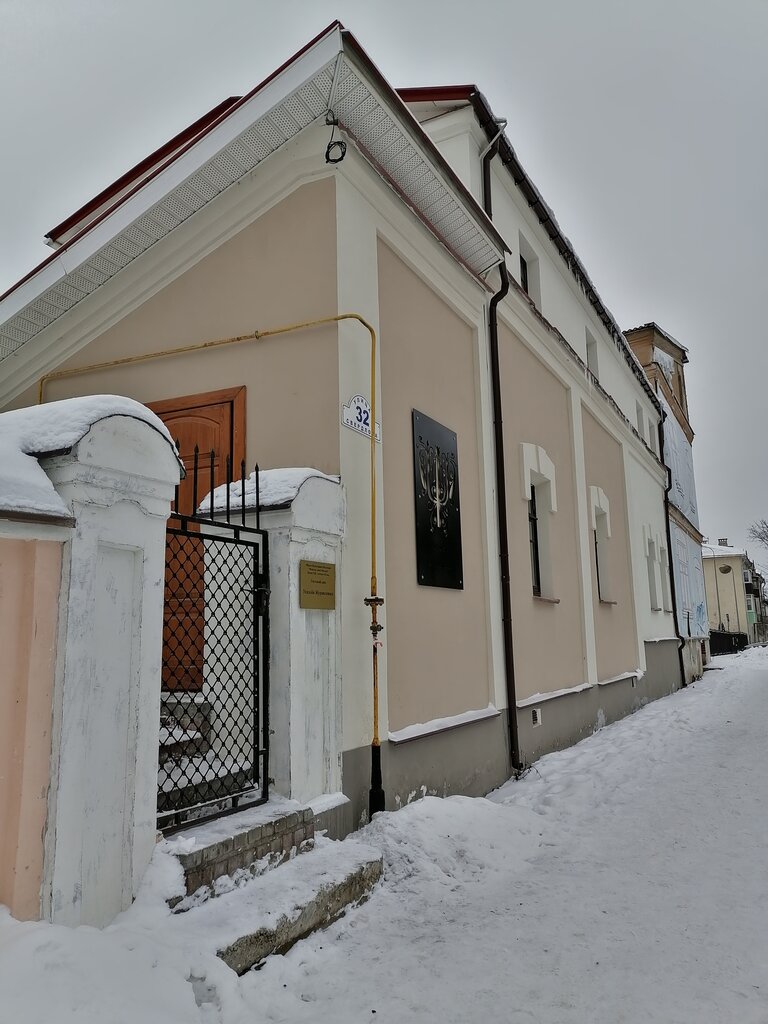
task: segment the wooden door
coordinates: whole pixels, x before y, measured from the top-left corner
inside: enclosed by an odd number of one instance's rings
[[[231,454],[234,477],[239,475],[240,462],[245,456],[245,387],[157,402],[148,406],[163,420],[177,444],[187,474],[180,484],[176,511],[183,515],[195,515],[194,474],[194,449],[199,447],[197,504],[210,490],[212,455],[214,487],[226,482],[226,457]],[[170,520],[166,549],[166,586],[164,620],[162,685],[164,690],[198,691],[202,689],[204,678],[204,630],[205,608],[204,567],[204,541],[201,537],[173,533]]]

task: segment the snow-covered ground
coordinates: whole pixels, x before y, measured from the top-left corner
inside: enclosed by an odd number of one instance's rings
[[[768,650],[753,650],[716,662],[704,680],[603,730],[572,749],[543,758],[520,782],[510,783],[487,799],[425,799],[375,820],[360,837],[384,853],[386,876],[368,903],[240,981],[191,937],[194,929],[172,929],[159,896],[174,882],[172,862],[159,851],[145,888],[135,906],[105,931],[19,924],[0,915],[0,1021],[93,1024],[214,1021],[230,1024],[268,1022],[472,1022],[606,1024],[732,1024],[768,1022],[768,754]],[[236,913],[236,891],[219,900]]]

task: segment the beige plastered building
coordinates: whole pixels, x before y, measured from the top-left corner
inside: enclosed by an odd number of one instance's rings
[[[335,24],[257,91],[224,103],[50,233],[54,255],[0,301],[1,409],[85,394],[114,393],[203,422],[215,406],[250,467],[310,466],[340,477],[347,505],[339,584],[342,788],[348,798],[346,828],[355,827],[366,815],[372,721],[369,615],[362,602],[369,589],[369,439],[344,424],[344,409],[356,395],[369,396],[369,336],[355,320],[207,349],[203,344],[353,311],[374,325],[379,341],[377,366],[379,591],[384,597],[380,656],[382,760],[387,806],[396,807],[423,792],[483,794],[546,751],[561,747],[681,685],[672,600],[654,603],[653,593],[670,595],[668,562],[664,561],[666,471],[658,451],[659,402],[640,366],[477,89],[393,91],[350,34]],[[457,435],[462,583],[454,588],[421,585],[416,569],[413,410],[425,414]],[[348,148],[341,163],[326,163],[329,109]]]

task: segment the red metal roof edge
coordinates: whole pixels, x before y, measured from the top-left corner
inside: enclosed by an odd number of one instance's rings
[[[447,102],[461,100],[469,101],[473,93],[477,91],[477,86],[473,84],[465,84],[465,85],[398,88],[396,91],[404,103],[429,102]]]
[[[142,175],[185,143],[196,137],[223,112],[232,107],[241,97],[230,97],[220,103],[168,141],[129,170],[59,224],[46,233],[46,237],[55,240],[124,189],[134,180]]]
[[[249,100],[324,37],[336,29],[344,29],[340,21],[335,20],[319,33],[249,92],[223,111],[206,125],[201,131],[167,159],[158,164],[150,174],[113,204],[106,209],[74,236],[58,248],[0,295],[1,302],[46,267],[90,230],[97,225],[173,162],[178,159],[222,121]]]

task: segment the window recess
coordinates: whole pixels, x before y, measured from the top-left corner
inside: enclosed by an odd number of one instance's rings
[[[550,528],[553,515],[557,510],[555,471],[554,464],[543,447],[530,443],[521,443],[522,496],[527,505],[529,553],[530,558],[532,594],[534,598],[554,604],[559,603],[554,594],[553,569],[551,550]]]
[[[521,286],[533,301],[537,308],[541,310],[541,296],[540,263],[538,256],[524,235],[519,233],[519,274]]]
[[[613,596],[610,541],[611,533],[609,500],[601,488],[591,485],[590,490],[591,524],[593,545],[594,552],[595,583],[598,599],[601,604],[617,604]]]

